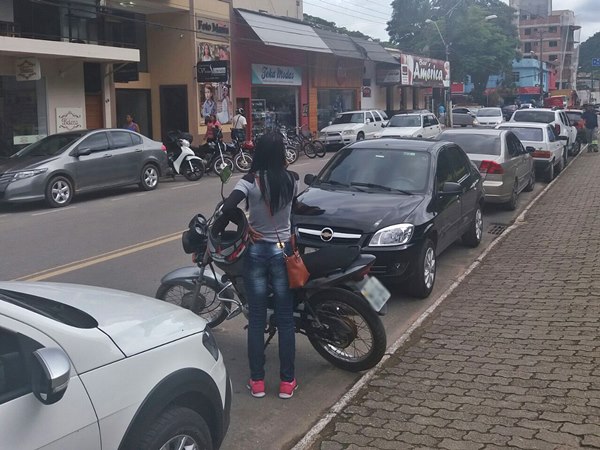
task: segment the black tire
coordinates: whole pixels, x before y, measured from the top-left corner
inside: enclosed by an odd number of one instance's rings
[[[426,238],[419,251],[415,265],[415,272],[409,280],[407,286],[410,294],[418,298],[425,298],[430,295],[434,287],[437,270],[437,265],[435,245],[431,239]]]
[[[581,143],[578,139],[574,144],[573,149],[571,154],[574,156],[578,154],[581,150]]]
[[[356,141],[360,141],[365,139],[365,136],[363,132],[359,132],[357,136]]]
[[[238,171],[245,173],[249,172],[251,168],[253,162],[253,158],[250,154],[246,152],[241,152],[243,153],[238,153],[234,160],[235,166]]]
[[[315,350],[325,359],[336,367],[352,372],[367,370],[375,366],[381,359],[385,352],[387,344],[386,332],[380,318],[377,314],[363,298],[348,290],[339,288],[332,288],[323,291],[319,291],[308,300],[310,306],[325,329],[318,329],[307,326],[307,335]],[[364,351],[356,355],[350,355],[348,351],[357,350],[362,342],[360,333],[365,331],[369,334],[371,341],[364,346]],[[327,336],[332,340],[336,340],[338,345],[327,342],[323,336]],[[357,324],[357,320],[361,320],[362,324]]]
[[[47,204],[52,208],[65,207],[70,203],[73,197],[73,184],[69,179],[63,176],[56,176],[51,179],[47,185],[45,191],[45,196]]]
[[[159,180],[159,172],[156,166],[152,164],[146,164],[142,169],[140,177],[140,183],[138,184],[140,188],[145,191],[149,191],[154,190],[158,186]]]
[[[213,443],[209,428],[203,417],[192,409],[178,406],[174,406],[166,410],[151,422],[143,425],[140,439],[131,447],[137,450],[158,450],[164,447],[168,449],[184,448],[179,443],[175,443],[178,438],[182,439],[187,438],[190,445],[194,442],[199,450],[213,450]],[[175,441],[171,445],[166,446],[170,441]]]
[[[530,178],[530,179],[528,183],[524,189],[524,191],[529,192],[533,191],[535,186],[536,178],[535,166],[533,166],[531,171]]]
[[[470,225],[468,230],[462,235],[462,241],[464,245],[474,248],[480,245],[483,235],[483,218],[481,205],[477,205],[477,208],[475,212],[474,217]]]
[[[505,208],[510,211],[513,211],[517,208],[519,192],[518,189],[518,183],[516,180],[512,188],[511,197],[508,202],[505,203]]]
[[[552,161],[549,166],[544,175],[544,180],[548,183],[550,183],[554,178],[554,162]]]
[[[206,170],[204,163],[200,160],[196,159],[191,159],[183,162],[182,167],[183,165],[183,174],[185,178],[189,181],[196,181],[202,178]]]
[[[200,291],[201,300],[194,306],[194,286],[182,283],[178,284],[161,284],[158,289],[155,296],[156,298],[184,308],[190,310],[207,321],[209,327],[213,328],[219,325],[226,319],[229,312],[228,305],[219,301],[217,295],[221,288],[212,278],[205,278]],[[233,294],[229,289],[221,295],[227,298],[234,298]]]
[[[308,158],[312,159],[316,158],[317,154],[316,152],[316,148],[312,142],[308,141],[309,142],[305,142],[301,145],[301,149]]]
[[[564,158],[564,154],[559,160],[559,161],[558,165],[557,163],[554,170],[556,175],[560,174],[563,170],[565,166]]]
[[[229,166],[230,170],[233,171],[234,169],[234,163],[231,159],[231,158],[224,156],[222,159],[219,155],[219,157],[215,159],[212,165],[212,170],[213,170],[215,174],[220,175],[220,174],[222,170],[225,166]]]
[[[314,139],[313,144],[315,148],[316,155],[321,158],[322,158],[326,155],[327,151],[325,145],[319,140],[315,140]]]

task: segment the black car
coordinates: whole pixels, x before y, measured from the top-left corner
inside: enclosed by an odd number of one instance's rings
[[[481,242],[483,226],[481,207],[483,197],[482,178],[462,149],[454,143],[403,139],[383,139],[358,142],[344,148],[333,157],[317,176],[307,174],[304,182],[310,186],[299,197],[294,209],[294,223],[300,249],[306,252],[324,246],[360,246],[363,252],[375,255],[377,259],[371,273],[381,279],[396,282],[409,281],[408,285],[413,294],[420,297],[427,297],[433,289],[436,270],[436,257],[460,237],[467,246],[476,247]]]

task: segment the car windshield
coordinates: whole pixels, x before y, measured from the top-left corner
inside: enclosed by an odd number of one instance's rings
[[[401,116],[393,116],[388,123],[388,127],[421,127],[421,115],[403,115]]]
[[[536,128],[520,127],[517,126],[513,127],[502,127],[502,129],[509,129],[522,141],[543,142],[543,130],[540,128]]]
[[[554,121],[555,116],[554,112],[550,111],[539,111],[523,110],[519,110],[514,113],[513,121],[523,122],[546,123],[550,123]]]
[[[59,154],[59,153],[83,136],[86,133],[78,132],[74,132],[72,133],[64,133],[48,136],[39,141],[29,145],[12,156],[14,158],[20,158],[40,156],[51,156]]]
[[[437,139],[441,140],[453,142],[457,144],[468,154],[501,155],[501,143],[500,136],[496,134],[455,133],[447,133],[443,132]]]
[[[425,192],[429,175],[430,157],[428,153],[420,151],[368,148],[353,148],[349,147],[338,152],[320,173],[317,179],[317,184],[322,187],[332,186],[368,192],[378,192],[383,191],[401,194],[407,194]]]
[[[338,116],[333,120],[332,124],[336,125],[337,124],[360,123],[364,123],[364,117],[363,113],[350,113],[348,114],[342,114]]]
[[[502,112],[500,108],[482,108],[477,111],[477,116],[480,117],[497,117],[502,116]]]

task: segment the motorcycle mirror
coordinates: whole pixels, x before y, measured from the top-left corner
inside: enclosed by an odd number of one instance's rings
[[[221,173],[219,175],[220,178],[222,183],[225,184],[229,181],[232,175],[232,170],[228,167],[230,166],[225,166],[221,171]]]

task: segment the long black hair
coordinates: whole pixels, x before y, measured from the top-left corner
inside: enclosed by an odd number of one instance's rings
[[[281,134],[272,132],[259,137],[255,149],[251,171],[258,177],[259,185],[263,199],[266,199],[270,207],[272,214],[282,209],[292,201],[294,193],[294,178],[286,169],[285,146]]]

